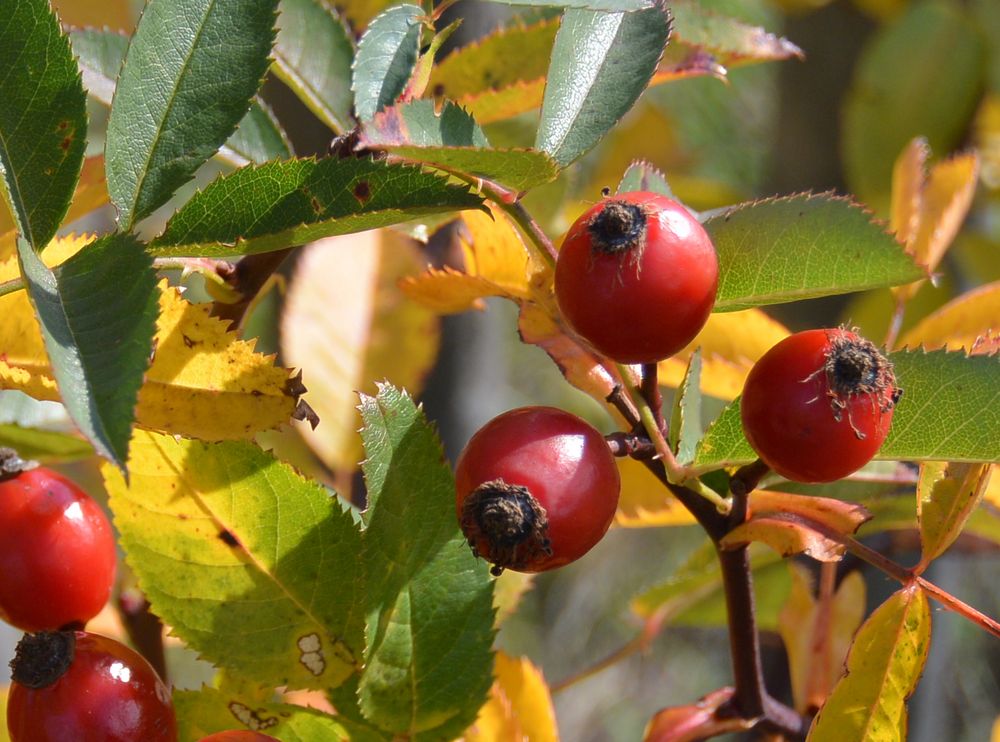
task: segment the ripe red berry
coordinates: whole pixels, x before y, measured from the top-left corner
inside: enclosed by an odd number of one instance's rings
[[[621,363],[652,363],[673,355],[690,343],[706,322],[715,302],[718,279],[717,257],[712,242],[700,223],[680,204],[660,195],[647,192],[629,192],[605,199],[583,214],[571,227],[560,250],[555,271],[555,289],[560,311],[574,330],[601,353]]]
[[[892,366],[871,342],[846,329],[819,329],[797,333],[776,344],[755,365],[746,380],[741,401],[742,424],[747,438],[760,457],[770,468],[787,479],[803,482],[827,482],[843,478],[866,464],[877,452],[889,431],[895,404],[902,392],[896,387]]]
[[[580,558],[604,536],[615,514],[621,481],[612,454],[602,435],[585,421],[569,413],[551,407],[527,407],[509,411],[491,420],[473,436],[460,456],[456,467],[457,513],[463,531],[475,554],[492,562],[494,575],[506,568],[524,572],[539,572],[561,566]]]
[[[7,704],[7,724],[11,742],[174,742],[177,738],[176,722],[169,691],[150,665],[137,653],[113,639],[80,631],[27,634],[20,641],[11,665],[13,678]]]
[[[115,578],[116,558],[114,535],[110,523],[101,508],[73,482],[43,466],[17,472],[0,481],[0,618],[25,631],[54,630],[64,628],[81,628],[102,609],[108,599]]]
[[[199,742],[280,742],[275,738],[258,732],[247,730],[228,730],[209,735],[199,740]]]

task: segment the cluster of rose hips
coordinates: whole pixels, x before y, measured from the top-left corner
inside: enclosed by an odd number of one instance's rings
[[[715,304],[719,265],[712,241],[697,219],[681,204],[652,192],[632,192],[604,198],[575,221],[564,239],[555,267],[555,294],[562,316],[575,333],[602,355],[621,364],[655,364],[688,346],[704,326]],[[456,465],[456,508],[461,527],[475,555],[490,561],[497,576],[504,569],[535,573],[555,568],[580,558],[604,536],[615,514],[621,480],[605,437],[581,418],[551,407],[527,407],[510,411],[491,420],[471,438]],[[755,364],[745,383],[740,406],[745,435],[763,462],[780,476],[799,482],[830,482],[853,473],[873,457],[887,435],[898,394],[891,365],[869,341],[846,329],[821,329],[796,333],[778,343]]]
[[[7,728],[12,742],[176,742],[178,732],[169,689],[142,655],[113,639],[84,631],[85,624],[100,612],[110,596],[116,572],[116,554],[113,530],[101,507],[72,481],[51,470],[20,459],[14,452],[0,449],[0,619],[27,632],[18,644],[12,664],[12,681],[7,702]],[[275,738],[245,730],[221,732],[204,738],[201,742],[266,742]]]

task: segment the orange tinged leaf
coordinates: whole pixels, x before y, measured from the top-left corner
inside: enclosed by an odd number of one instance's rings
[[[917,511],[922,547],[922,556],[916,572],[922,572],[931,561],[941,555],[955,541],[968,519],[979,505],[989,483],[992,465],[981,463],[943,462],[923,462],[917,488]]]
[[[727,549],[738,548],[750,542],[761,541],[785,557],[800,554],[805,554],[819,561],[827,562],[840,560],[845,550],[844,546],[816,531],[809,522],[796,516],[775,515],[757,517],[735,528],[720,541],[720,546]]]
[[[751,518],[777,514],[793,514],[822,524],[833,531],[849,534],[856,532],[858,528],[872,517],[865,507],[857,503],[835,499],[762,490],[755,490],[750,494],[749,505],[749,513]]]
[[[708,694],[695,704],[665,708],[656,713],[649,722],[643,737],[643,742],[693,742],[729,732],[737,732],[750,728],[751,722],[736,718],[715,718],[716,713],[722,706],[731,701],[735,691],[729,686]]]
[[[1000,280],[974,289],[956,298],[923,319],[903,336],[899,345],[913,347],[923,345],[927,350],[943,348],[950,350],[964,349],[969,352],[985,339],[991,338],[992,333],[1000,332]]]
[[[793,562],[788,564],[793,576],[791,593],[778,618],[779,631],[788,653],[793,697],[796,709],[801,713],[811,713],[820,707],[834,685],[843,674],[844,662],[853,637],[864,616],[865,598],[865,584],[860,572],[851,572],[843,579],[832,597],[828,611],[823,611],[813,594],[811,573],[802,565]]]
[[[847,658],[846,671],[813,722],[806,742],[861,742],[866,739],[888,742],[903,742],[906,735],[907,717],[906,700],[914,690],[924,667],[930,643],[931,617],[926,596],[917,586],[911,585],[900,589],[874,611],[858,631]]]
[[[486,704],[482,708],[476,721],[465,733],[465,742],[497,742],[501,740],[529,740],[533,742],[556,742],[559,738],[549,689],[540,671],[526,658],[517,658],[498,652],[495,659],[495,680]]]

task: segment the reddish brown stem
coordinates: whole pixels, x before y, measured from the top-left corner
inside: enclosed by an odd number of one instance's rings
[[[233,303],[214,302],[212,309],[213,315],[230,322],[231,330],[240,326],[252,302],[270,277],[293,251],[295,247],[271,252],[248,255],[241,259],[230,271],[224,274],[220,271],[220,275],[233,290],[238,293],[240,298]]]
[[[667,428],[662,413],[663,402],[658,382],[658,365],[654,363],[642,364],[642,370],[640,392],[649,405],[653,413],[655,422],[660,431],[666,436]]]

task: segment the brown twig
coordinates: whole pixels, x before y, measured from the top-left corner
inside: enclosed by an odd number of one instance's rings
[[[212,315],[230,322],[231,330],[239,327],[254,299],[270,277],[296,248],[290,247],[283,250],[247,255],[228,270],[221,264],[218,270],[220,277],[239,295],[239,299],[234,303],[214,302],[212,309]]]
[[[640,392],[649,405],[653,412],[654,418],[661,433],[666,437],[667,429],[662,413],[663,402],[658,382],[658,365],[654,363],[642,364]]]

